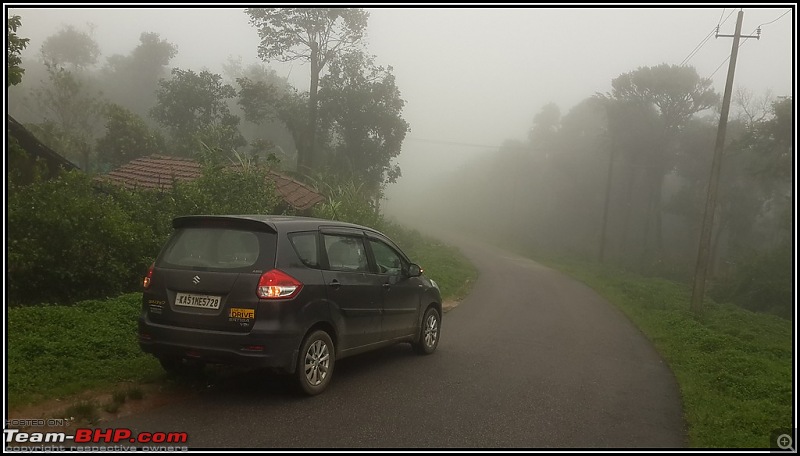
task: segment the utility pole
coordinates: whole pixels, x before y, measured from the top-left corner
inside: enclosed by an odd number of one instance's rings
[[[700,240],[691,301],[691,308],[694,313],[701,313],[705,289],[705,284],[710,258],[710,250],[719,177],[731,98],[735,67],[737,59],[743,16],[743,10],[739,10],[737,21],[734,35],[720,35],[717,30],[716,37],[733,37],[733,42],[724,94],[718,133],[716,139],[703,221]],[[759,36],[745,36],[745,38],[759,38]]]

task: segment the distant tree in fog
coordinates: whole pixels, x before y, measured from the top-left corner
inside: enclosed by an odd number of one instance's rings
[[[261,42],[258,48],[259,57],[266,61],[276,60],[285,62],[298,60],[310,62],[311,80],[308,100],[307,135],[302,143],[297,144],[298,152],[297,168],[299,172],[307,174],[313,170],[313,161],[316,145],[318,100],[317,95],[321,73],[325,66],[342,53],[352,50],[360,43],[368,21],[368,13],[361,8],[250,8],[245,11],[250,17],[250,23],[258,29]]]
[[[539,113],[534,116],[533,125],[528,133],[528,137],[535,150],[543,152],[545,154],[551,153],[555,143],[560,126],[561,118],[559,106],[552,102],[543,106]]]
[[[47,65],[48,81],[40,88],[33,93],[34,102],[42,116],[41,121],[31,126],[39,138],[49,146],[74,162],[78,163],[86,171],[91,171],[93,158],[92,145],[93,139],[101,127],[101,111],[104,101],[102,94],[94,90],[94,83],[90,78],[76,70],[75,71],[56,66]]]
[[[173,148],[178,154],[187,156],[203,151],[204,145],[213,150],[221,151],[226,154],[246,143],[238,130],[239,118],[230,112],[226,100],[236,96],[236,91],[232,86],[222,83],[222,76],[205,71],[197,73],[190,70],[176,69],[172,69],[172,78],[160,80],[156,96],[157,102],[150,112],[152,117],[172,132]]]
[[[645,106],[654,106],[659,110],[661,122],[661,131],[659,135],[658,147],[646,152],[648,165],[649,199],[647,221],[652,220],[655,228],[656,251],[655,260],[659,261],[662,254],[662,193],[665,176],[673,169],[676,154],[675,141],[680,130],[691,119],[694,114],[712,107],[718,102],[719,96],[711,87],[712,80],[700,77],[693,67],[663,64],[653,67],[641,67],[634,71],[623,74],[612,80],[612,96],[616,99],[642,103]],[[650,221],[646,226],[645,243],[647,243]]]
[[[61,29],[61,30],[45,39],[41,47],[41,54],[46,64],[61,67],[70,66],[83,69],[96,64],[100,53],[99,46],[91,36],[86,32],[76,29],[73,25],[68,25]]]
[[[178,54],[176,46],[160,38],[158,34],[145,32],[140,35],[139,44],[127,55],[116,54],[107,59],[107,63],[101,74],[100,82],[108,98],[117,104],[121,105],[146,119],[149,111],[154,105],[156,100],[155,93],[158,87],[158,81],[169,74],[168,68],[169,62]]]

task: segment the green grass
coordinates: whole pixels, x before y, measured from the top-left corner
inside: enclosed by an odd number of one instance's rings
[[[383,228],[383,232],[395,241],[411,259],[422,267],[426,276],[434,280],[439,285],[443,300],[461,300],[469,293],[477,277],[477,270],[461,253],[458,249],[430,237],[424,236],[417,231],[408,229],[392,223]]]
[[[77,393],[87,389],[106,386],[116,382],[153,380],[161,374],[160,366],[152,356],[142,353],[138,345],[136,329],[141,303],[141,293],[134,293],[103,301],[85,301],[72,306],[44,306],[8,308],[7,313],[8,330],[7,339],[7,386],[9,406],[14,407]]]
[[[699,448],[770,448],[769,434],[778,428],[793,428],[793,343],[792,322],[770,315],[754,313],[729,304],[718,304],[706,298],[703,314],[696,316],[689,311],[690,289],[688,285],[655,278],[645,278],[596,264],[559,260],[545,260],[547,264],[584,282],[622,310],[647,336],[670,365],[680,386],[691,447]]]

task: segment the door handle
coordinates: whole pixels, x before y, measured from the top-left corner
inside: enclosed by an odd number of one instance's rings
[[[336,289],[340,288],[341,285],[339,281],[335,279],[329,283],[330,288]]]
[[[392,286],[388,283],[384,283],[382,286],[385,290],[389,290],[391,287]]]

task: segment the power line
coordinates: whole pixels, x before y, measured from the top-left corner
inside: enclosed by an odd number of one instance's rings
[[[768,25],[773,23],[780,19],[787,14],[793,10],[790,9],[783,13],[782,15],[775,19],[769,22],[760,24],[758,27],[760,27],[764,25]]]
[[[777,21],[787,14],[793,10],[787,10],[782,14],[775,19],[771,21],[761,24],[756,27],[751,34],[755,33],[760,36],[762,26],[771,24]],[[720,64],[708,78],[709,80],[730,58],[730,53],[727,58]],[[754,36],[745,36],[743,42],[739,45],[737,49],[746,43],[749,39]]]
[[[707,42],[713,34],[718,33],[721,25],[724,25],[734,12],[733,9],[727,16],[723,22],[722,15],[724,15],[725,9],[723,11],[720,17],[720,21],[718,21],[718,25],[710,31],[708,35],[699,43],[681,63],[679,66],[683,66],[701,49]]]
[[[730,53],[726,58],[706,79],[711,79],[714,75],[725,63],[729,61],[729,60],[731,56]],[[752,36],[746,36],[742,42],[738,45],[737,49],[741,48]],[[756,32],[759,31],[760,33],[760,27],[757,27],[751,34]]]
[[[504,146],[492,145],[487,145],[467,143],[453,142],[454,141],[437,140],[418,138],[405,138],[408,140],[421,142],[425,142],[438,144],[458,146],[487,148],[496,149],[502,148]]]

